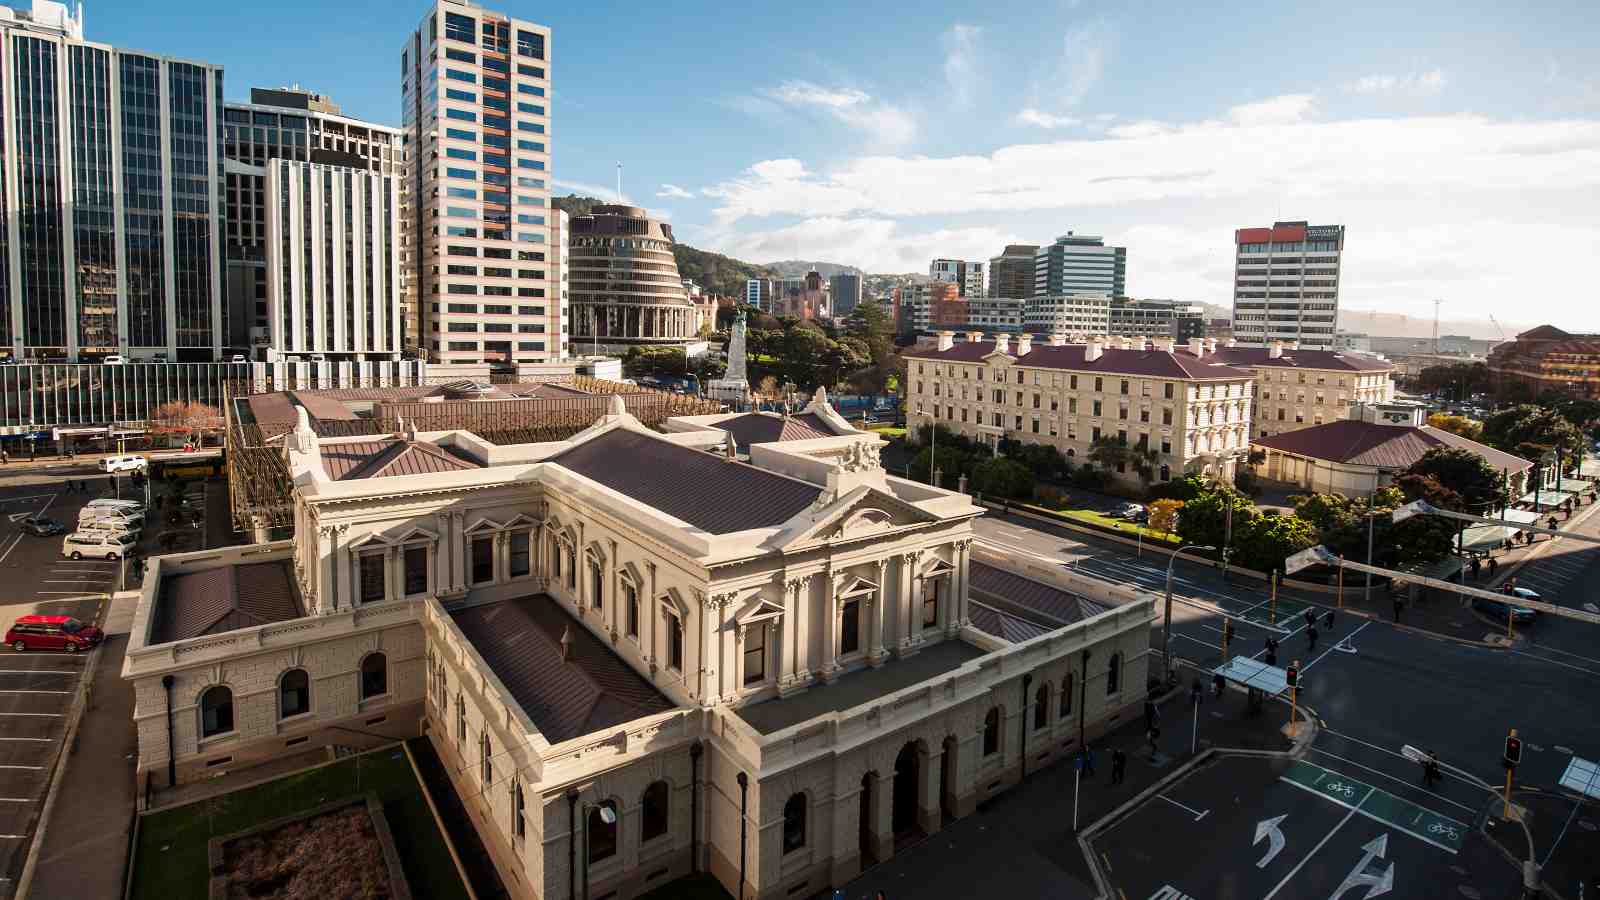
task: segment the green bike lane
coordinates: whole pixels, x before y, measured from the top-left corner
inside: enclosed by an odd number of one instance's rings
[[[1296,760],[1279,779],[1285,782],[1380,823],[1386,824],[1452,854],[1459,852],[1470,829],[1469,825],[1353,777],[1305,760]]]

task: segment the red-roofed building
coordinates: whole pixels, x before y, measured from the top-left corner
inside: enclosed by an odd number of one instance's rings
[[[1344,238],[1344,225],[1311,226],[1305,221],[1277,222],[1269,228],[1243,228],[1235,231],[1236,257],[1233,320],[1233,337],[1244,345],[1264,346],[1272,340],[1295,341],[1307,348],[1331,349],[1335,342],[1340,267]]]
[[[1550,325],[1544,325],[1517,335],[1513,341],[1496,346],[1490,353],[1487,364],[1496,395],[1506,398],[1534,398],[1548,390],[1586,399],[1600,399],[1600,334],[1572,334]]]
[[[1231,478],[1236,460],[1247,450],[1253,376],[1250,370],[1230,365],[1201,338],[1180,346],[1167,339],[1150,344],[1141,339],[1113,338],[1068,344],[1062,335],[1044,339],[1000,334],[987,341],[976,332],[964,343],[955,343],[951,332],[941,332],[935,345],[906,351],[905,405],[910,429],[934,422],[991,447],[1003,438],[1053,446],[1082,464],[1096,438],[1111,437],[1156,452],[1155,480],[1165,480],[1195,471]],[[1110,474],[1132,485],[1141,484],[1137,473],[1127,466]]]

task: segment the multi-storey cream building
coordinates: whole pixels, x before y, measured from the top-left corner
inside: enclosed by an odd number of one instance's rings
[[[1153,598],[1124,586],[988,555],[973,543],[969,497],[887,475],[878,460],[878,438],[851,429],[820,396],[798,417],[755,414],[683,422],[666,435],[642,427],[617,398],[608,416],[567,441],[499,446],[462,431],[319,439],[305,416],[285,440],[297,527],[292,541],[155,558],[145,579],[123,671],[135,685],[140,777],[158,786],[208,777],[302,749],[427,733],[512,897],[631,897],[693,870],[709,871],[741,898],[813,895],[893,856],[897,838],[936,831],[1039,766],[1067,754],[1144,700]]]
[[[1352,407],[1388,403],[1394,401],[1393,364],[1387,360],[1369,355],[1325,349],[1304,349],[1292,342],[1273,341],[1266,347],[1225,346],[1215,349],[1218,356],[1230,365],[1255,372],[1253,391],[1254,409],[1250,437],[1264,437],[1349,418]]]
[[[1211,345],[1198,338],[1179,348],[1172,340],[1100,339],[1072,343],[1063,334],[1041,341],[1025,334],[1014,340],[1003,333],[988,341],[978,332],[959,345],[951,332],[941,332],[936,346],[907,352],[906,403],[908,425],[913,429],[932,422],[991,445],[1004,438],[1052,446],[1082,462],[1096,439],[1110,436],[1158,454],[1153,467],[1157,481],[1196,471],[1231,479],[1238,458],[1248,450],[1252,373],[1227,364]],[[1138,475],[1125,465],[1113,475],[1136,484]]]

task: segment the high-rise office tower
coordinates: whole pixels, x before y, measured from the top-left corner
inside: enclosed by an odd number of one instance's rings
[[[1034,295],[1053,296],[1091,292],[1104,294],[1112,298],[1126,296],[1126,248],[1106,246],[1102,237],[1091,235],[1078,235],[1070,231],[1050,245],[1039,248],[1034,257]]]
[[[842,319],[850,315],[860,302],[862,295],[862,279],[859,274],[841,273],[830,277],[829,282],[830,304],[833,317]]]
[[[1339,276],[1345,230],[1343,225],[1309,226],[1306,221],[1277,222],[1271,227],[1237,229],[1235,234],[1236,258],[1233,316],[1233,336],[1240,344],[1260,346],[1275,340],[1298,341],[1301,347],[1326,349],[1334,347],[1337,324]]]
[[[987,289],[983,262],[940,258],[932,261],[929,268],[929,281],[957,284],[959,296],[976,298],[985,296]]]
[[[992,257],[989,262],[987,295],[992,298],[1023,299],[1033,295],[1035,268],[1035,256],[1039,245],[1007,245],[1000,256]]]
[[[96,360],[110,354],[204,361],[216,359],[223,349],[222,142],[223,70],[218,66],[113,48],[84,41],[82,23],[61,3],[35,0],[31,10],[0,8],[4,125],[0,150],[0,350],[14,357]]]
[[[330,360],[396,358],[403,346],[397,335],[405,322],[401,308],[400,188],[403,150],[401,129],[346,117],[329,98],[296,88],[252,89],[250,103],[227,103],[224,113],[226,198],[228,347],[267,348],[269,357],[291,359],[317,353]],[[308,228],[313,241],[295,240],[294,227]],[[281,223],[290,232],[269,234],[269,222]]]
[[[552,362],[566,357],[566,324],[561,309],[559,228],[549,203],[549,29],[459,0],[436,0],[402,50],[403,126],[406,137],[407,218],[411,236],[406,249],[418,315],[418,342],[432,361],[447,363]]]

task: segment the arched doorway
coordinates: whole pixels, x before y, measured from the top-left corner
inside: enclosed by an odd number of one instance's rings
[[[943,751],[941,761],[940,806],[944,825],[957,818],[956,806],[957,786],[957,763],[958,741],[954,735],[949,735],[944,740],[942,746]]]
[[[869,771],[862,776],[859,797],[859,850],[862,868],[877,861],[874,853],[875,843],[872,830],[872,793],[876,779],[874,773]]]
[[[920,762],[916,744],[912,742],[905,745],[895,760],[892,805],[892,831],[897,837],[918,829],[918,789]]]

